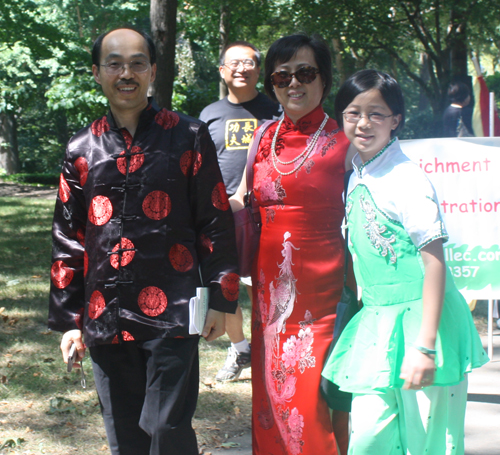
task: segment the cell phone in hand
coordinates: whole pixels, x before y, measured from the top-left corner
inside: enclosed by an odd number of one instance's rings
[[[68,357],[67,370],[69,372],[71,372],[73,367],[73,365],[76,361],[78,354],[76,349],[76,345],[73,343],[71,346]]]
[[[78,353],[76,349],[76,345],[73,343],[70,349],[68,357],[67,370],[69,372],[71,372],[73,368],[73,364],[76,363],[78,357]],[[83,389],[86,389],[86,380],[83,366],[83,362],[84,361],[80,362],[81,384]]]

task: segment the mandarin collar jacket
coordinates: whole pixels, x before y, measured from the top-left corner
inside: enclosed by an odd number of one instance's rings
[[[189,336],[189,301],[196,293],[196,288],[202,285],[210,287],[210,308],[220,311],[235,313],[239,287],[233,218],[217,161],[215,149],[205,124],[191,117],[159,108],[151,99],[142,114],[133,139],[126,129],[118,129],[111,112],[80,131],[69,141],[62,170],[53,223],[53,247],[49,312],[49,328],[63,332],[78,328],[83,329],[86,346],[92,346],[131,340]]]

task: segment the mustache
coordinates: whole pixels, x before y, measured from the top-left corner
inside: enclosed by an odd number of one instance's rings
[[[140,85],[136,82],[132,80],[128,79],[122,79],[124,80],[119,80],[115,85],[115,87],[125,86],[136,85],[134,86],[138,86]]]

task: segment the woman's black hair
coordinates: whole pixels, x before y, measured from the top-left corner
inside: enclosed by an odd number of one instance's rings
[[[155,45],[153,40],[146,32],[136,29],[132,27],[125,26],[123,27],[119,27],[104,33],[99,36],[95,41],[93,45],[92,52],[92,63],[99,67],[100,65],[101,51],[103,39],[109,34],[114,31],[122,29],[130,30],[134,31],[140,35],[145,39],[149,53],[149,58],[151,66],[156,63],[156,50]]]
[[[397,81],[391,75],[372,69],[358,71],[346,80],[339,90],[335,100],[335,113],[338,124],[343,128],[343,113],[349,104],[360,94],[369,90],[376,89],[380,92],[382,97],[392,112],[395,116],[400,115],[401,119],[396,129],[391,132],[391,137],[395,136],[403,127],[405,122],[405,109],[404,100],[401,88]]]
[[[467,85],[461,82],[457,82],[450,85],[447,93],[449,98],[450,103],[463,103],[470,95],[470,91]]]
[[[326,43],[317,35],[293,34],[295,35],[286,36],[279,39],[272,44],[267,53],[265,61],[264,82],[264,86],[267,94],[272,100],[277,101],[271,81],[271,75],[279,64],[285,63],[292,59],[301,48],[307,47],[312,50],[324,86],[323,95],[321,101],[322,103],[330,92],[332,85],[332,60],[330,51]]]

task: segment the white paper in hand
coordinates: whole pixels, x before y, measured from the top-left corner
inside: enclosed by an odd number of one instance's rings
[[[189,314],[190,318],[189,327],[189,334],[201,334],[203,330],[205,323],[207,313],[208,309],[209,297],[209,287],[197,287],[196,290],[196,296],[191,298],[189,304]]]

